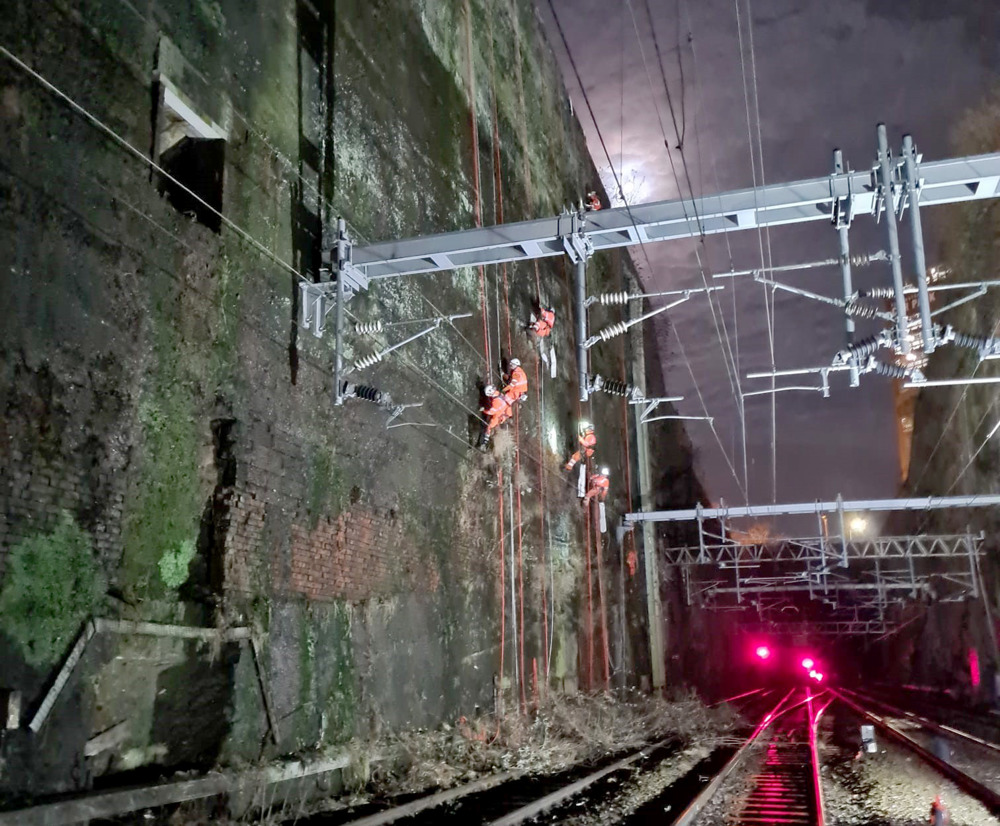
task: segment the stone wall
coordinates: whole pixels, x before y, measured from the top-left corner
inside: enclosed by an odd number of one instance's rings
[[[578,639],[594,639],[580,612],[585,532],[572,484],[561,471],[580,414],[596,419],[615,479],[609,521],[626,506],[621,400],[580,411],[575,401],[568,272],[559,260],[380,283],[350,303],[351,317],[394,325],[376,342],[348,332],[345,361],[397,340],[414,320],[461,311],[474,316],[427,336],[364,374],[362,379],[411,405],[395,430],[386,429],[386,412],[358,399],[332,406],[332,338],[315,339],[297,326],[298,281],[318,277],[319,252],[341,214],[358,243],[551,214],[599,183],[531,3],[272,2],[159,0],[150,4],[16,0],[0,19],[0,41],[142,154],[155,144],[154,73],[162,72],[200,115],[227,132],[221,209],[227,220],[217,232],[176,208],[155,171],[9,61],[0,61],[0,242],[5,320],[1,331],[0,560],[19,539],[47,529],[64,508],[94,537],[112,589],[102,613],[162,621],[251,623],[265,634],[265,667],[286,751],[343,740],[377,718],[389,726],[430,725],[491,706],[499,655],[501,595],[510,606],[509,566],[514,559],[526,662],[551,659],[552,684],[577,683]],[[479,384],[497,377],[497,361],[510,354],[523,359],[533,388],[517,420],[516,451],[499,459],[473,450]],[[232,672],[224,756],[257,759],[261,710],[253,671],[242,658]],[[558,376],[549,379],[521,325],[538,299],[557,308]],[[191,541],[198,547],[188,582],[177,590],[164,583],[157,565],[164,555]],[[616,254],[598,257],[590,268],[590,290],[620,289],[627,261]],[[44,684],[48,671],[25,668],[10,641],[0,637],[10,679],[31,694]],[[81,738],[89,734],[87,675],[110,680],[100,663],[85,663],[73,695]],[[621,378],[623,350],[595,347],[594,371]],[[155,756],[154,728],[138,725],[128,749]],[[617,319],[617,312],[596,308],[594,329]],[[505,679],[517,653],[506,633]],[[617,553],[608,548],[607,576],[616,576]]]

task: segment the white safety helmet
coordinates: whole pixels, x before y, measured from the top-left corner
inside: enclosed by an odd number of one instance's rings
[[[490,384],[484,388],[484,394],[488,397],[494,397],[498,395],[498,391],[494,385]]]
[[[521,364],[520,360],[516,358],[509,359],[509,367],[514,368],[519,367]]]
[[[600,473],[601,471],[601,475],[605,476],[609,476],[609,468],[607,467],[602,467]]]

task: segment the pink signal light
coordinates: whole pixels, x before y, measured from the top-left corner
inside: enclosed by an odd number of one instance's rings
[[[822,682],[825,676],[821,673],[817,672],[815,675],[814,680],[815,678],[817,682]]]
[[[757,646],[755,653],[759,659],[764,660],[768,659],[771,655],[770,649],[766,646]]]
[[[807,657],[802,659],[801,664],[802,667],[807,670],[810,670],[814,668],[815,664],[814,659]]]

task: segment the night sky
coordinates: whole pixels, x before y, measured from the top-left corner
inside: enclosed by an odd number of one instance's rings
[[[851,168],[868,169],[874,160],[876,123],[886,122],[894,151],[908,131],[927,160],[952,155],[949,134],[957,118],[986,94],[1000,74],[1000,3],[986,0],[648,0],[695,195],[752,186],[748,113],[756,153],[758,105],[764,179],[769,183],[828,175],[833,148],[840,147]],[[688,195],[680,151],[672,151],[679,178],[673,175],[655,107],[658,106],[671,147],[678,145],[644,0],[630,0],[642,46],[625,0],[553,0],[614,166],[631,203]],[[871,375],[852,391],[843,373],[833,377],[829,400],[816,393],[781,393],[777,403],[777,499],[783,501],[895,495],[900,484],[890,380]],[[727,456],[742,482],[742,452],[737,407],[707,300],[700,296],[669,312]],[[707,273],[760,266],[769,242],[752,231],[708,237],[704,243],[674,242],[647,245],[651,269],[640,251],[632,251],[648,291],[703,285],[695,251]],[[778,293],[774,325],[776,368],[826,365],[843,343],[842,319],[835,308]],[[746,279],[732,291],[721,293],[720,304],[741,374],[771,366],[762,286]],[[749,501],[758,503],[772,500],[770,400],[747,399]],[[835,257],[838,253],[836,231],[827,223],[774,229],[770,233],[770,255],[775,265]],[[708,424],[693,421],[688,428],[698,452],[698,465],[712,499],[737,504],[745,498]],[[614,180],[545,0],[538,0],[538,8],[563,69],[570,95],[609,193]],[[704,413],[673,334],[658,330],[670,392],[686,396],[679,412],[693,416]],[[835,297],[841,289],[838,267],[778,275],[780,280]],[[884,227],[863,216],[851,228],[852,253],[885,249]],[[855,270],[855,288],[892,283],[887,262]],[[936,262],[941,217],[928,210],[923,215],[929,264]],[[908,224],[900,225],[905,272],[910,261]],[[743,390],[762,389],[770,384],[742,380]],[[736,14],[742,20],[744,76]],[[875,330],[859,321],[858,337]]]

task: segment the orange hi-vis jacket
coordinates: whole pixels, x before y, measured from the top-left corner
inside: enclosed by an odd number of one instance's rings
[[[610,482],[608,477],[598,473],[594,474],[590,477],[590,487],[584,500],[589,502],[590,499],[596,497],[599,501],[603,501],[608,493]]]
[[[579,447],[571,456],[564,467],[568,470],[572,470],[583,456],[592,457],[597,442],[595,432],[591,429],[589,429],[578,435]]]
[[[525,371],[519,365],[511,371],[507,384],[504,389],[503,394],[510,402],[515,401],[522,396],[526,395],[528,388],[528,383]]]
[[[541,309],[540,316],[534,323],[533,328],[537,336],[542,337],[547,337],[551,332],[553,328],[555,319],[555,312],[549,309]]]
[[[510,405],[507,399],[502,395],[498,395],[489,399],[486,407],[482,408],[482,412],[484,413],[487,420],[487,426],[490,430],[494,429],[509,417],[510,413]]]

